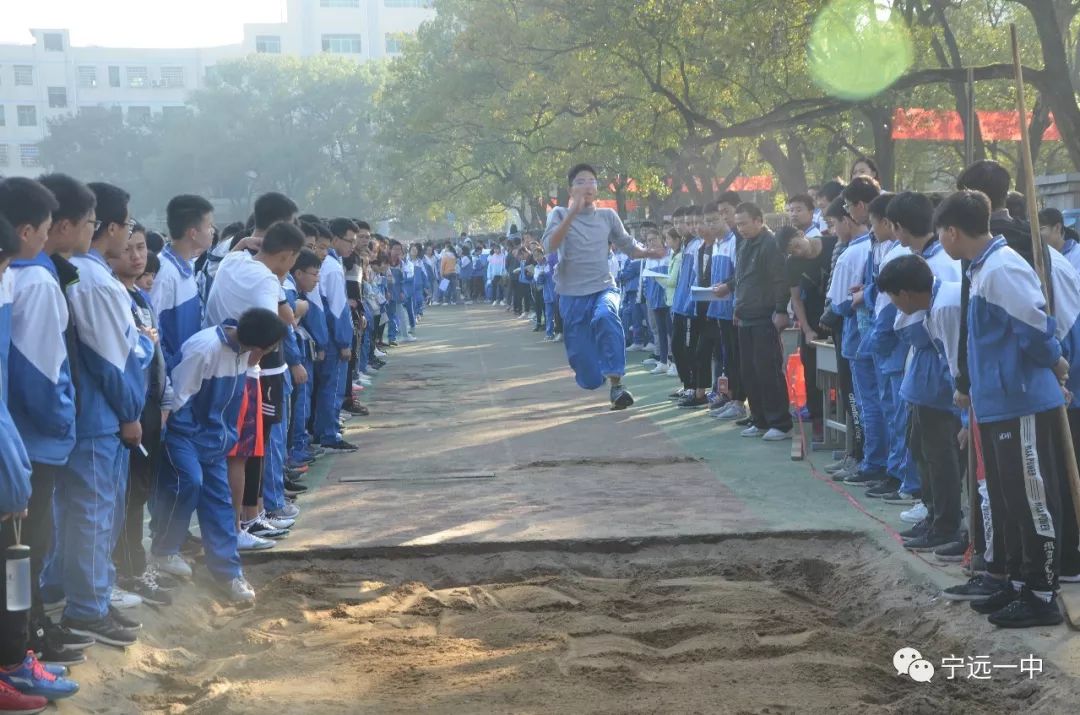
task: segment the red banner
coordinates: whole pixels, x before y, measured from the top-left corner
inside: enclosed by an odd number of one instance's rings
[[[964,141],[964,132],[960,115],[957,111],[914,108],[897,108],[894,115],[892,138],[897,140],[948,141]],[[984,141],[1020,141],[1019,117],[1017,112],[1003,111],[976,111]],[[1043,135],[1045,141],[1061,141],[1061,136],[1051,116],[1051,124]]]

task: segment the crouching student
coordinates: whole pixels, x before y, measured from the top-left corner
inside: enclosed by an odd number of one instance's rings
[[[982,439],[991,509],[994,548],[987,564],[988,577],[997,587],[989,597],[971,602],[972,609],[989,616],[989,622],[1000,627],[1033,627],[1059,624],[1063,620],[1056,601],[1061,554],[1058,541],[1061,527],[1060,460],[1053,436],[1058,410],[1064,402],[1062,386],[1069,368],[1055,331],[1055,321],[1047,315],[1038,276],[1020,255],[1007,246],[1005,238],[990,234],[990,203],[984,193],[960,190],[945,200],[934,215],[934,228],[946,252],[955,259],[970,261],[970,297],[967,310],[970,398]]]
[[[182,346],[180,360],[172,372],[174,395],[173,410],[164,429],[163,459],[157,482],[155,517],[160,527],[154,534],[152,551],[155,563],[170,574],[191,577],[191,568],[180,555],[192,514],[197,510],[208,570],[227,597],[236,602],[253,602],[256,595],[242,573],[237,545],[238,537],[225,460],[238,439],[237,426],[248,366],[254,366],[284,338],[288,329],[275,312],[257,307],[244,313],[237,322],[229,321],[195,334]]]

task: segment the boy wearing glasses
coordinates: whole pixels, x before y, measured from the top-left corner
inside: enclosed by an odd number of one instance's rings
[[[569,171],[570,198],[567,208],[557,207],[550,212],[543,238],[544,249],[549,253],[557,252],[559,261],[555,272],[567,354],[578,385],[593,391],[609,381],[611,409],[620,410],[632,405],[635,399],[622,383],[625,367],[624,331],[619,316],[620,300],[608,262],[608,242],[634,258],[661,258],[663,253],[646,250],[629,235],[615,210],[595,208],[598,185],[596,169],[586,164],[578,164]]]
[[[140,624],[120,615],[110,603],[116,575],[112,554],[123,516],[122,502],[126,487],[128,450],[138,448],[142,441],[141,415],[147,392],[144,370],[153,354],[139,350],[139,335],[131,310],[130,297],[107,263],[107,257],[122,255],[135,226],[128,213],[128,193],[106,182],[87,185],[96,197],[96,212],[101,223],[93,235],[89,251],[74,254],[70,261],[79,272],[79,280],[66,289],[77,341],[78,402],[75,446],[56,485],[53,510],[58,526],[56,543],[42,575],[42,597],[46,603],[66,600],[62,624],[74,632],[114,646],[133,645]]]

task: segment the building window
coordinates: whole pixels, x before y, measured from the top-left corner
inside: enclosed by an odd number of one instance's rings
[[[15,86],[33,86],[33,65],[14,65],[14,82]]]
[[[31,105],[19,105],[17,108],[17,124],[21,127],[26,127],[37,126],[36,107]]]
[[[403,52],[404,36],[400,34],[385,34],[385,50],[387,55],[398,55]]]
[[[328,8],[359,8],[360,6],[359,0],[320,0],[321,7]]]
[[[48,99],[50,108],[67,108],[67,91],[65,87],[48,87]]]
[[[255,45],[257,53],[277,54],[281,54],[281,39],[279,36],[259,35],[256,39]]]
[[[132,66],[127,68],[128,85],[132,88],[144,88],[149,86],[149,74],[147,66]]]
[[[78,86],[81,88],[96,88],[97,84],[96,75],[96,66],[79,66],[77,70]]]
[[[8,145],[4,144],[0,144],[0,167],[4,167],[8,166],[10,162],[9,149]]]
[[[108,66],[109,82],[109,87],[117,87],[117,88],[121,86],[120,73],[120,66]]]
[[[167,88],[180,88],[184,87],[184,68],[177,66],[161,67],[161,77],[162,85]]]
[[[44,47],[45,51],[56,52],[62,52],[64,49],[63,35],[58,33],[46,33],[44,36]]]
[[[26,168],[31,168],[40,166],[39,149],[36,144],[27,145],[20,145],[20,153],[21,165]]]
[[[384,0],[384,6],[387,8],[429,8],[433,5],[431,0]]]
[[[127,118],[129,123],[134,124],[139,124],[148,122],[151,117],[151,110],[149,106],[132,106],[127,108]]]
[[[361,54],[361,35],[335,35],[322,35],[322,51],[334,54]]]

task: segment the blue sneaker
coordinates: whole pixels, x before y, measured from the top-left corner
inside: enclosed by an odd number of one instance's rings
[[[69,697],[78,692],[79,686],[75,681],[55,675],[39,662],[32,651],[28,651],[25,659],[18,667],[11,669],[0,668],[0,681],[12,686],[23,694],[40,696],[52,701]]]
[[[46,671],[57,677],[66,677],[69,673],[68,667],[60,664],[42,663],[42,664]]]

